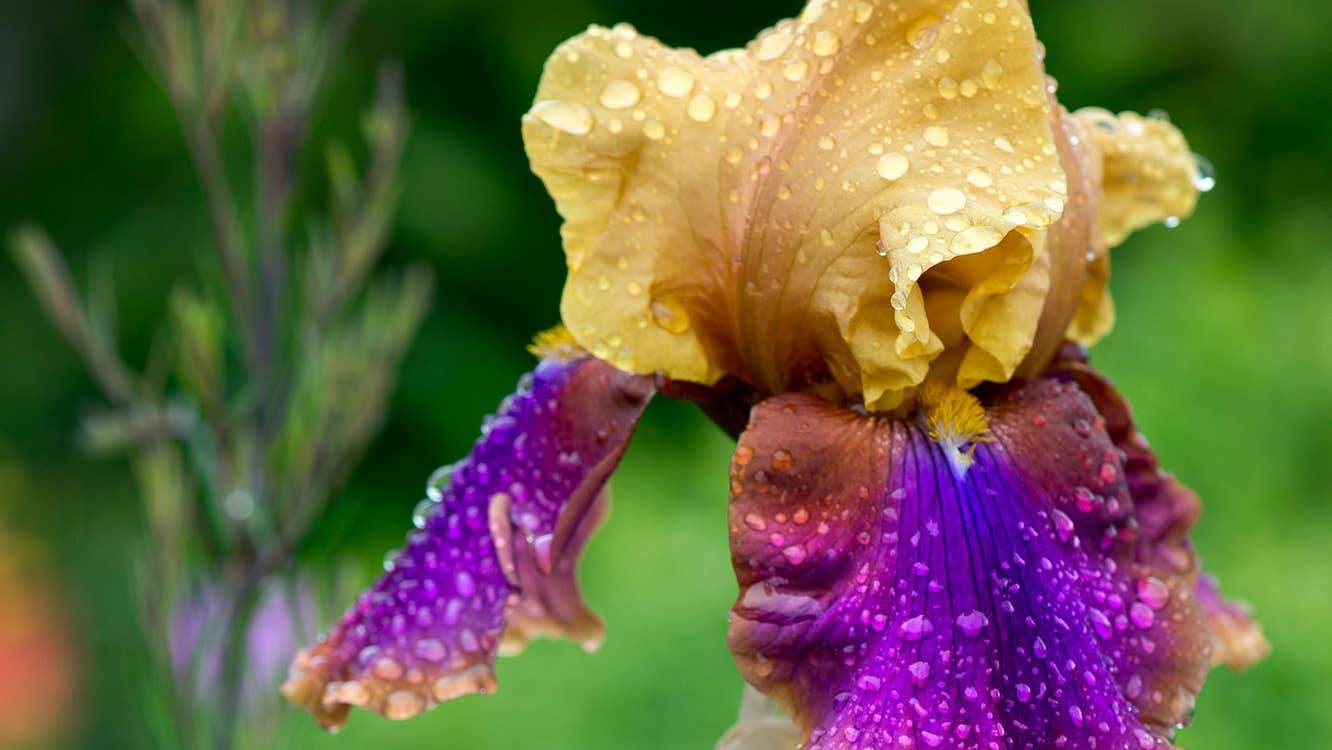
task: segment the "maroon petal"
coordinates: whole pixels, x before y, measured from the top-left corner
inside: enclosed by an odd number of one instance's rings
[[[808,748],[1149,748],[1166,746],[1172,729],[1186,719],[1207,668],[1209,641],[1191,580],[1135,558],[1137,521],[1121,458],[1091,402],[1073,385],[1045,379],[1009,387],[987,409],[993,441],[974,443],[973,463],[965,469],[916,422],[861,415],[800,394],[760,403],[738,446],[732,469],[731,532],[733,559],[741,590],[732,617],[731,646],[745,679],[782,701],[808,735]]]
[[[354,704],[394,718],[408,718],[434,704],[463,694],[494,690],[493,663],[499,649],[517,650],[533,635],[565,635],[592,649],[600,643],[603,624],[585,605],[577,588],[574,568],[578,554],[606,510],[605,482],[619,460],[652,390],[650,378],[622,373],[596,359],[544,360],[482,427],[483,434],[467,458],[432,479],[429,495],[414,519],[418,527],[389,568],[319,644],[299,653],[282,694],[312,712],[325,728],[339,729]]]
[[[1197,554],[1187,536],[1201,515],[1201,504],[1196,494],[1163,469],[1145,437],[1138,431],[1126,400],[1107,379],[1088,365],[1084,354],[1075,348],[1064,347],[1062,359],[1054,365],[1054,376],[1073,380],[1091,399],[1105,421],[1107,433],[1116,447],[1123,453],[1127,485],[1137,511],[1139,531],[1136,547],[1137,558],[1144,563],[1169,570],[1193,582],[1207,621],[1212,640],[1212,664],[1225,664],[1235,670],[1247,669],[1270,653],[1270,646],[1246,606],[1231,602],[1222,597],[1215,579],[1201,572]]]

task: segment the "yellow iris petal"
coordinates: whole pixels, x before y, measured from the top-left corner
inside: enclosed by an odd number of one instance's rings
[[[729,373],[771,393],[832,383],[872,409],[894,409],[928,376],[955,380],[961,386],[1009,378],[1030,349],[1051,279],[1045,229],[1062,213],[1068,192],[1051,128],[1051,109],[1030,16],[1014,1],[903,2],[813,2],[800,17],[771,27],[743,49],[709,55],[669,48],[624,26],[590,30],[562,45],[550,59],[523,129],[529,157],[565,220],[562,232],[569,270],[562,307],[563,320],[580,345],[620,368],[707,384]]]

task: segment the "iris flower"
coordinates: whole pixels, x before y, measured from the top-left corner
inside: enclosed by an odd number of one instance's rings
[[[320,643],[299,654],[283,692],[329,728],[341,727],[353,705],[403,719],[462,694],[494,690],[493,661],[537,636],[566,636],[592,650],[604,631],[576,588],[575,560],[607,509],[606,483],[653,393],[694,401],[737,441],[730,471],[729,537],[738,589],[728,639],[742,677],[790,716],[763,713],[733,730],[727,747],[886,748],[1159,748],[1186,719],[1211,664],[1248,665],[1267,647],[1246,611],[1221,599],[1187,538],[1200,513],[1197,496],[1162,470],[1119,393],[1088,364],[1084,348],[1110,329],[1109,249],[1137,227],[1187,216],[1210,179],[1175,127],[1159,118],[1060,107],[1024,2],[1017,0],[817,0],[741,48],[708,55],[667,47],[625,25],[591,29],[561,45],[549,60],[522,130],[528,154],[559,210],[568,269],[559,326],[531,346],[541,361],[485,424],[470,455],[433,477],[402,554]]]

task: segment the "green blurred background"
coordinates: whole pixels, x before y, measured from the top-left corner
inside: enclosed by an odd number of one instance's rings
[[[1168,111],[1198,151],[1216,163],[1219,185],[1179,229],[1151,228],[1135,236],[1113,256],[1119,328],[1093,355],[1129,396],[1164,463],[1204,497],[1205,513],[1194,539],[1229,593],[1252,601],[1275,647],[1272,657],[1246,675],[1214,672],[1181,744],[1213,750],[1316,746],[1332,734],[1332,502],[1332,173],[1332,51],[1327,0],[1033,0],[1037,25],[1066,105]],[[377,0],[355,29],[320,117],[319,134],[350,135],[371,91],[376,61],[393,56],[404,61],[414,128],[404,165],[404,197],[386,268],[420,259],[434,267],[438,283],[435,305],[404,367],[387,426],[322,524],[302,563],[318,567],[349,558],[368,582],[386,549],[399,545],[428,472],[466,452],[479,423],[531,363],[523,348],[529,334],[554,322],[563,275],[556,213],[527,167],[517,127],[549,50],[590,23],[628,22],[666,42],[707,51],[744,43],[756,30],[799,10],[799,2],[688,0]],[[691,408],[662,400],[653,405],[617,477],[615,511],[582,566],[587,597],[609,622],[609,640],[594,657],[562,642],[538,642],[523,659],[500,661],[500,695],[465,698],[404,724],[360,713],[338,737],[322,737],[304,715],[288,714],[283,747],[706,748],[733,718],[741,685],[723,641],[733,591],[724,525],[728,441]],[[0,228],[24,219],[45,223],[80,277],[98,263],[115,268],[124,346],[132,363],[144,360],[173,280],[197,274],[210,237],[200,196],[170,107],[125,41],[128,12],[116,2],[50,0],[0,5]],[[64,742],[73,747],[144,747],[149,743],[132,684],[143,653],[133,614],[132,553],[142,539],[140,509],[125,463],[81,456],[73,439],[79,418],[97,403],[96,391],[5,257],[0,274],[0,519],[27,540],[40,542],[78,632],[82,677]]]

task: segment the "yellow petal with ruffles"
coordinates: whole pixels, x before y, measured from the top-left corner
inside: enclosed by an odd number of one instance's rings
[[[1115,313],[1108,290],[1109,268],[1108,250],[1119,244],[1132,232],[1157,222],[1176,222],[1192,214],[1205,180],[1197,158],[1178,129],[1167,120],[1125,112],[1117,115],[1100,108],[1083,108],[1072,115],[1085,142],[1083,165],[1094,165],[1100,194],[1092,245],[1094,257],[1089,263],[1079,306],[1068,330],[1068,337],[1088,347],[1111,330]]]
[[[565,220],[562,231],[569,270],[562,308],[564,322],[581,345],[619,368],[708,384],[729,373],[769,392],[833,383],[873,409],[892,409],[933,371],[964,385],[1009,378],[1030,347],[1050,279],[1043,232],[1062,212],[1067,190],[1050,126],[1049,101],[1030,17],[1015,0],[863,2],[831,1],[810,3],[799,19],[780,22],[744,48],[701,57],[691,50],[673,50],[626,27],[594,28],[562,45],[550,59],[523,129],[529,157]]]

